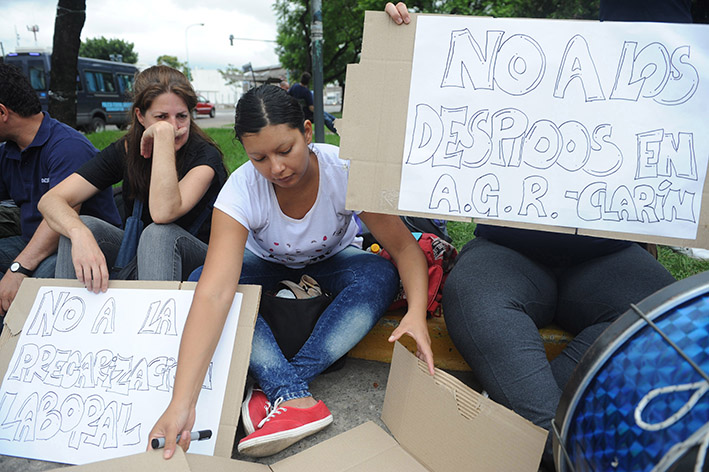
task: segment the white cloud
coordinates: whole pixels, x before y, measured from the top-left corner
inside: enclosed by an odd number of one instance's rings
[[[250,0],[204,0],[197,2],[190,0],[134,0],[110,1],[88,0],[86,22],[82,31],[82,39],[98,37],[117,38],[134,43],[134,50],[138,52],[140,63],[152,65],[158,56],[163,54],[174,55],[183,62],[188,54],[192,67],[212,69],[225,67],[229,64],[241,65],[250,62],[255,66],[277,65],[278,59],[274,51],[275,43],[256,41],[235,41],[232,47],[229,43],[229,36],[259,39],[276,39],[276,21],[271,1],[254,2]],[[14,51],[17,44],[15,28],[20,37],[19,43],[20,47],[33,47],[48,48],[52,47],[56,3],[46,1],[4,0],[0,22],[0,40],[6,53]],[[36,45],[32,33],[26,30],[26,25],[39,25]],[[204,23],[204,26],[188,26],[196,23]]]

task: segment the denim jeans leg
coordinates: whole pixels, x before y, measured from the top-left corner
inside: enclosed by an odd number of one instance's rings
[[[113,265],[120,247],[124,231],[98,218],[90,216],[82,215],[81,220],[92,233],[99,247],[103,253],[107,264],[110,270]],[[55,276],[59,278],[72,279],[76,278],[72,256],[71,240],[61,235],[57,254]]]
[[[395,267],[389,261],[356,248],[351,247],[324,261],[309,265],[301,269],[290,269],[284,266],[262,260],[247,251],[245,255],[240,283],[259,283],[267,290],[274,288],[280,280],[287,279],[296,281],[305,273],[317,280],[322,287],[335,295],[335,299],[321,316],[308,340],[290,362],[285,359],[268,325],[261,317],[257,320],[250,364],[250,371],[271,401],[280,397],[287,400],[309,396],[308,385],[319,374],[345,354],[367,334],[391,303],[398,287],[399,280]]]
[[[272,402],[281,397],[283,401],[310,396],[308,388],[308,383],[299,377],[297,371],[285,357],[280,349],[268,324],[262,317],[258,316],[255,326],[252,344],[252,349],[249,367],[249,371],[268,398]]]
[[[0,238],[0,277],[5,274],[16,257],[25,248],[27,244],[21,236],[8,236],[10,237]]]
[[[309,396],[307,384],[298,378],[296,371],[283,355],[268,325],[263,318],[259,315],[256,322],[253,337],[249,371],[271,402],[282,396],[284,400]],[[261,285],[263,291],[272,290],[282,279],[297,280],[297,271],[286,267],[281,264],[266,261],[245,249],[239,283]],[[192,279],[200,274],[192,273]]]
[[[174,280],[181,281],[186,280],[192,271],[204,263],[207,249],[207,245],[184,229],[176,224],[152,224],[147,226],[142,232],[138,246],[137,254],[138,280]]]
[[[391,262],[379,256],[367,253],[354,247],[348,247],[336,255],[324,261],[309,266],[304,270],[319,282],[321,286],[335,295],[335,299],[323,313],[316,324],[310,337],[291,361],[296,370],[298,377],[308,384],[316,377],[355,346],[372,328],[383,315],[392,302],[399,285],[398,271]]]

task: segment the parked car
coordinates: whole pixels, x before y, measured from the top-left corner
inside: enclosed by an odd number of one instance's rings
[[[192,114],[194,119],[196,119],[198,115],[208,115],[212,118],[215,117],[216,112],[215,105],[211,103],[208,99],[198,94],[198,99],[197,104]]]
[[[135,65],[89,58],[79,57],[77,67],[77,127],[89,132],[101,131],[110,123],[124,130],[130,123],[131,93],[133,89],[134,75],[139,71]],[[20,52],[8,54],[4,59],[5,62],[19,67],[30,80],[32,87],[37,91],[43,111],[47,111],[49,100],[49,85],[51,54],[44,52]]]

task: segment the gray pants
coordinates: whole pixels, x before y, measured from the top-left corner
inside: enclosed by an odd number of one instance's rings
[[[147,226],[142,232],[137,249],[137,279],[142,280],[186,280],[192,271],[203,264],[206,256],[207,245],[184,229],[174,224],[153,224]],[[91,231],[106,259],[109,269],[113,266],[118,253],[123,235],[123,231],[102,220],[89,216],[81,216],[81,220]],[[65,237],[61,237],[58,250],[56,270],[56,278],[76,278],[71,252],[71,241]]]
[[[636,303],[675,280],[663,266],[636,244],[615,253],[564,268],[550,268],[532,260],[516,251],[481,238],[477,238],[466,244],[446,282],[443,297],[444,318],[451,338],[477,378],[493,400],[513,410],[537,425],[549,430],[563,389],[573,370],[586,350],[607,326],[627,310],[630,303]],[[557,358],[549,362],[538,330],[553,322],[576,336]],[[545,461],[550,459],[551,446],[548,440]]]

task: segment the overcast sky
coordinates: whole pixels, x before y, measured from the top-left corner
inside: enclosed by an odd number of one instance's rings
[[[234,46],[230,46],[229,37],[276,40],[276,19],[272,8],[273,0],[87,0],[86,20],[81,35],[82,40],[103,36],[107,38],[117,38],[134,43],[134,49],[139,55],[138,64],[154,65],[157,57],[163,54],[177,56],[180,61],[185,61],[188,53],[191,67],[211,69],[223,68],[230,64],[240,67],[250,61],[254,67],[278,64],[278,58],[274,51],[275,43],[258,41],[234,41]],[[18,45],[17,32],[20,47],[52,48],[57,1],[49,0],[3,0],[0,9],[0,40],[5,54],[15,51]],[[32,32],[26,28],[36,24],[39,28],[36,43]],[[205,26],[189,26],[202,22]]]

